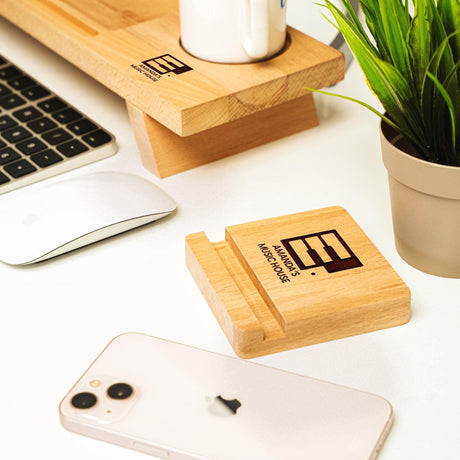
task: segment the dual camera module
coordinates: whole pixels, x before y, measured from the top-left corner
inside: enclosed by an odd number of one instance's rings
[[[106,393],[109,398],[116,400],[123,400],[129,398],[133,394],[133,390],[132,386],[126,383],[115,383],[108,388]],[[89,409],[94,406],[97,402],[97,398],[95,394],[88,392],[82,392],[73,396],[71,400],[72,406],[78,409]]]

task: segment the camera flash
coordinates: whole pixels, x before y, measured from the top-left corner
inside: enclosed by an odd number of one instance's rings
[[[92,388],[96,388],[97,387],[101,384],[101,381],[99,380],[92,380],[89,384]]]

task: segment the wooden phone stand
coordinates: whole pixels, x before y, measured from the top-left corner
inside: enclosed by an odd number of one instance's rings
[[[341,207],[333,207],[228,227],[225,232],[225,241],[211,243],[203,232],[186,236],[186,262],[191,273],[236,353],[244,359],[390,327],[407,323],[410,315],[410,290],[347,212]]]
[[[177,0],[113,0],[109,2],[101,0],[1,0],[0,14],[17,25],[125,99],[144,165],[160,177],[168,176],[315,126],[318,120],[312,95],[305,90],[306,86],[320,88],[334,84],[344,78],[345,64],[342,53],[292,28],[288,28],[288,39],[284,50],[269,60],[256,63],[233,65],[211,63],[192,57],[181,47]]]

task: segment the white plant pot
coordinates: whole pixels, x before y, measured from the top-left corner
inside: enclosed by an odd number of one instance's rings
[[[443,277],[460,278],[460,167],[445,166],[425,161],[408,154],[403,137],[383,122],[381,122],[381,141],[383,160],[388,172],[396,250],[404,260],[414,267],[425,272]],[[397,147],[401,144],[404,151]]]

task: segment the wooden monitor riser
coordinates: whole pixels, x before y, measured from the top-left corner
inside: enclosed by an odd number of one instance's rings
[[[317,115],[312,96],[303,89],[307,86],[318,88],[333,85],[344,78],[345,62],[341,53],[292,28],[288,28],[288,40],[284,51],[272,59],[262,62],[237,65],[215,64],[192,57],[180,46],[180,30],[177,0],[133,0],[129,2],[118,0],[107,2],[100,0],[1,0],[0,14],[36,38],[125,99],[145,166],[161,178],[318,125]]]

